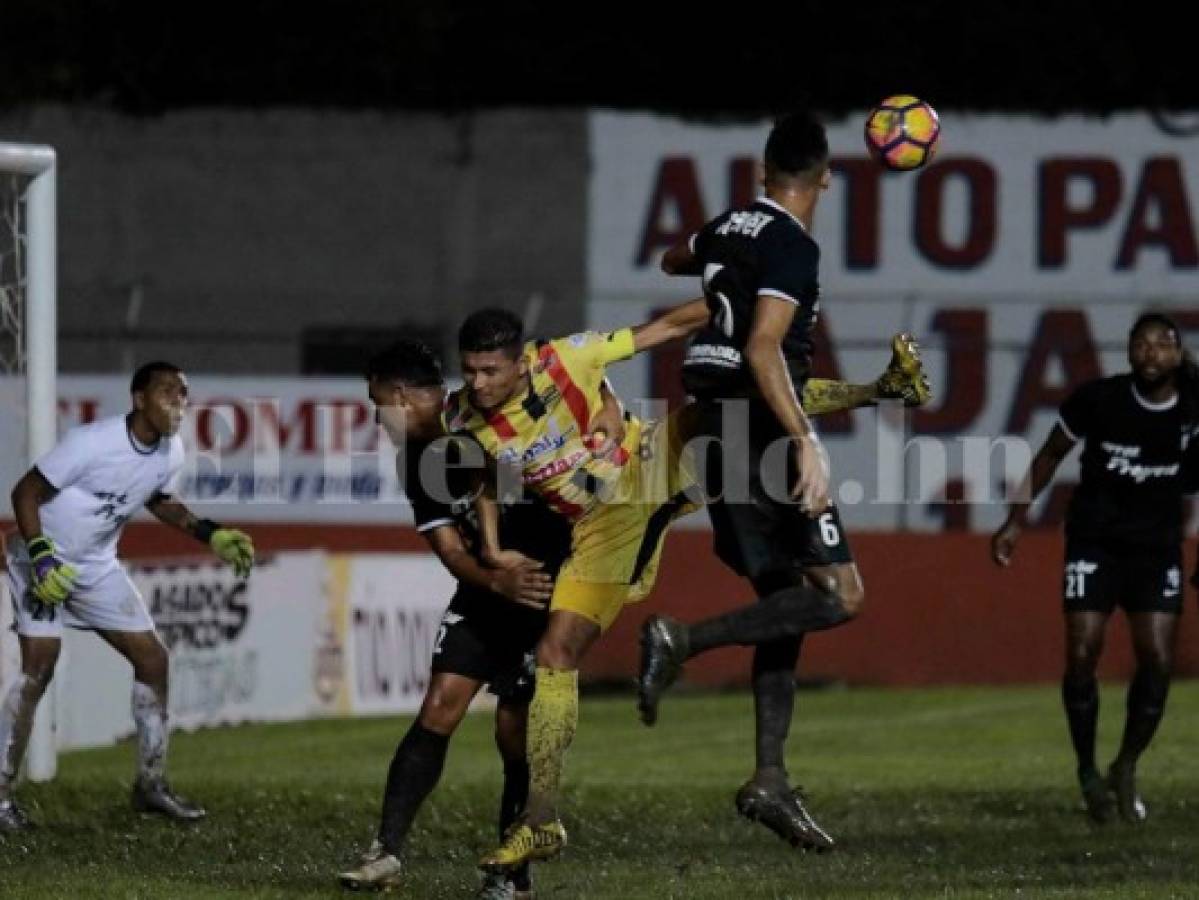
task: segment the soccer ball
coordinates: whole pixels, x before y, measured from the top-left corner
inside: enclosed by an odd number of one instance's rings
[[[934,157],[937,150],[941,130],[937,113],[930,105],[911,95],[895,95],[884,100],[870,112],[866,120],[864,131],[865,142],[871,155],[886,168],[894,170],[911,170],[921,167]]]

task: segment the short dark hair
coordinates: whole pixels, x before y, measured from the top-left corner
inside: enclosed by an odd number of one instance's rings
[[[138,368],[132,377],[130,384],[130,394],[148,389],[152,382],[155,375],[159,373],[179,374],[183,373],[181,368],[169,362],[159,360],[146,363]]]
[[[789,114],[777,120],[766,142],[765,157],[768,178],[779,175],[794,177],[815,177],[828,165],[829,147],[824,125],[806,110]]]
[[[1158,325],[1173,333],[1174,339],[1182,346],[1182,336],[1180,328],[1173,318],[1163,312],[1155,310],[1151,310],[1140,314],[1131,327],[1129,334],[1130,341],[1140,330],[1150,325]]]
[[[369,380],[379,379],[397,381],[412,387],[440,387],[444,382],[441,366],[437,356],[429,346],[420,340],[404,338],[396,341],[369,359],[364,375]]]
[[[501,350],[513,357],[519,356],[524,342],[523,324],[520,318],[508,310],[497,308],[486,308],[471,314],[463,323],[459,331],[458,340],[459,352],[483,352]]]

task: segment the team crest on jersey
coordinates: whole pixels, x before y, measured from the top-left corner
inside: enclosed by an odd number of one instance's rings
[[[591,337],[590,333],[586,332],[582,332],[570,336],[567,340],[572,346],[578,349],[582,349],[590,341]]]

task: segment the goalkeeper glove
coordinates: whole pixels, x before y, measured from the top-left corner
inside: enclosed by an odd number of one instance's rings
[[[63,603],[69,598],[78,574],[76,569],[57,558],[55,545],[50,538],[40,535],[27,542],[27,547],[31,561],[33,577],[32,592],[36,599],[46,605],[55,605]]]
[[[236,575],[243,578],[249,575],[254,563],[254,547],[249,535],[239,530],[225,527],[209,520],[202,520],[197,536],[206,541],[219,559],[233,567]]]

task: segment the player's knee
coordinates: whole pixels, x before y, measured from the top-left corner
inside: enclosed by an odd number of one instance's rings
[[[169,653],[162,644],[157,642],[147,647],[133,662],[134,676],[138,682],[150,686],[165,689],[169,676]]]
[[[454,731],[464,716],[466,706],[458,696],[451,692],[434,685],[426,694],[419,716],[421,724],[426,728],[439,734],[448,735]]]
[[[547,632],[537,646],[536,661],[538,666],[560,671],[571,670],[578,668],[581,652],[577,641],[571,639],[570,634],[558,634]]]
[[[30,666],[26,666],[23,671],[26,692],[36,697],[41,697],[45,692],[53,678],[57,656],[46,661]]]
[[[1085,641],[1071,641],[1067,647],[1067,677],[1076,679],[1089,678],[1094,675],[1100,655],[1101,647]]]

